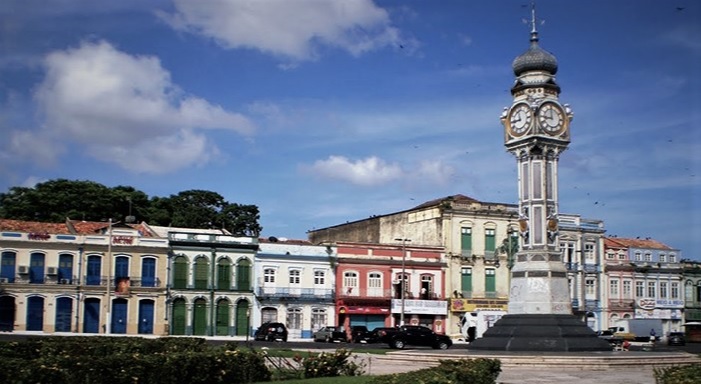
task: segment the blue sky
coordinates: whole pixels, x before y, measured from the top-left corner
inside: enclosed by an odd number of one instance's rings
[[[259,206],[264,236],[305,238],[308,230],[408,209],[428,200],[460,193],[483,201],[516,203],[516,160],[505,151],[499,115],[511,102],[512,60],[529,47],[529,1],[231,0],[169,1],[45,0],[2,0],[0,8],[0,191],[58,178],[95,181],[108,186],[130,185],[152,196],[166,196],[190,189],[214,190],[231,202]],[[572,143],[560,160],[560,211],[604,220],[609,235],[650,237],[682,250],[683,257],[701,259],[701,3],[692,0],[542,1],[537,2],[541,46],[558,57],[561,100],[573,107]]]

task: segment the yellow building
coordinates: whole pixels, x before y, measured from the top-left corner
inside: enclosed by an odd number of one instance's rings
[[[91,222],[68,220],[64,223],[44,223],[2,219],[0,225],[0,330],[52,333],[64,332],[83,333],[136,334],[165,334],[167,330],[165,303],[165,288],[167,264],[168,239],[156,237],[140,225],[125,225],[108,222]]]

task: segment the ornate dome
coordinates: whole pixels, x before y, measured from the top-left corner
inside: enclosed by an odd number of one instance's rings
[[[556,74],[558,67],[557,60],[555,56],[541,48],[538,44],[537,34],[531,37],[531,44],[528,50],[514,59],[512,66],[515,75],[518,76],[527,71],[542,70],[546,71],[553,75]]]

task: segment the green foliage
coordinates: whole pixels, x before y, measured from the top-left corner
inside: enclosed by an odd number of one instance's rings
[[[401,384],[409,382],[417,384],[450,384],[459,383],[482,384],[495,384],[501,370],[500,361],[496,359],[477,358],[479,359],[447,360],[441,360],[439,366],[400,374],[385,375],[379,376],[368,382],[370,384]]]
[[[300,362],[304,369],[304,377],[307,378],[345,376],[358,376],[362,374],[364,370],[362,365],[354,362],[350,360],[351,356],[351,351],[344,349],[339,349],[334,352],[323,352],[315,355],[311,353],[305,358],[296,358],[295,360]]]
[[[200,383],[250,383],[270,380],[271,375],[261,354],[251,351],[243,352],[235,349],[209,348],[202,339],[190,338],[172,338],[152,339],[96,337],[49,337],[29,340],[25,342],[0,344],[0,383],[98,383],[107,382],[111,384],[142,383],[164,384],[177,382]]]
[[[145,193],[129,186],[119,186],[112,188],[90,181],[75,181],[63,179],[57,179],[37,184],[34,188],[13,187],[6,193],[0,193],[0,218],[45,222],[64,222],[66,218],[91,221],[102,221],[111,218],[115,221],[127,222],[127,218],[132,216],[136,222],[144,221],[154,225],[194,228],[223,228],[238,236],[258,236],[263,229],[259,224],[260,217],[258,207],[254,205],[244,205],[227,202],[219,193],[202,190],[190,190],[166,197],[154,197],[150,199]]]
[[[676,366],[660,368],[654,368],[654,376],[657,384],[701,384],[701,364],[693,364],[689,365]]]

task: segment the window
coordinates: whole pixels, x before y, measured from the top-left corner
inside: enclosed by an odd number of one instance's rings
[[[623,298],[626,299],[631,299],[632,297],[632,282],[629,280],[624,280],[623,283]]]
[[[358,273],[350,271],[344,273],[343,278],[343,290],[346,295],[358,295]]]
[[[496,292],[496,282],[495,269],[491,268],[487,269],[485,269],[485,291],[487,294]]]
[[[678,282],[673,282],[670,284],[671,290],[670,294],[671,292],[670,298],[673,299],[680,299],[679,284]]]
[[[472,231],[470,227],[461,227],[461,248],[463,256],[471,256],[472,252]]]
[[[642,254],[640,252],[636,252],[635,255],[635,261],[642,261]]]
[[[421,275],[421,287],[419,293],[419,298],[423,300],[427,300],[432,297],[433,289],[433,275]]]
[[[34,284],[39,284],[44,283],[44,279],[45,255],[41,253],[32,253],[30,256],[29,281],[29,283]]]
[[[86,281],[86,285],[100,285],[101,281],[101,256],[92,255],[87,257]]]
[[[656,286],[655,282],[648,282],[647,285],[647,297],[650,298],[655,298],[656,290]]]
[[[467,267],[465,268],[461,268],[461,288],[463,292],[466,292],[468,297],[469,297],[469,294],[472,290],[472,268]],[[464,295],[461,291],[460,295]]]
[[[186,256],[179,256],[174,259],[173,282],[173,288],[178,289],[183,289],[187,287],[188,273],[188,264]]]
[[[314,284],[317,285],[324,285],[325,283],[325,273],[324,271],[316,270],[318,271],[314,271]]]
[[[609,284],[610,284],[609,288],[609,292],[612,299],[617,299],[619,295],[619,281],[617,280],[610,280]]]
[[[595,295],[596,291],[595,279],[586,279],[585,282],[585,294],[588,296]]]
[[[7,282],[14,283],[15,279],[15,270],[16,252],[3,251],[2,255],[0,271],[0,277],[7,279]]]
[[[288,308],[287,313],[287,328],[291,330],[302,330],[302,308]]]
[[[665,254],[659,254],[659,261],[665,263],[663,262],[667,262],[667,258]]]
[[[612,252],[607,252],[606,257],[608,258],[606,259],[613,260],[614,258],[614,253]]]
[[[595,263],[595,245],[591,243],[587,243],[585,244],[584,245],[584,249],[585,259],[587,263],[591,264]]]
[[[301,283],[300,274],[301,276],[301,271],[297,269],[293,269],[289,271],[289,283],[292,285],[298,285]]]
[[[141,274],[141,286],[146,287],[156,287],[156,282],[155,273],[156,259],[151,257],[147,257],[142,259]]]
[[[669,262],[672,263],[676,263],[676,255],[674,254],[670,254],[669,257]]]
[[[496,248],[496,244],[495,229],[485,229],[485,251],[490,252],[494,252]]]
[[[242,258],[237,261],[236,266],[236,277],[235,275],[236,283],[236,289],[240,291],[252,291],[251,280],[251,273],[252,269],[250,260],[246,258]]]
[[[642,281],[636,281],[636,298],[641,298],[645,297],[644,292],[644,282]]]
[[[264,283],[275,283],[275,269],[269,268],[268,268],[264,270]]]
[[[311,323],[312,331],[316,331],[318,330],[327,324],[327,316],[326,309],[320,308],[312,308]]]
[[[208,287],[209,266],[209,262],[207,258],[203,257],[200,257],[195,260],[194,273],[194,289],[207,289]]]
[[[377,272],[370,272],[368,275],[368,296],[374,296],[378,297],[382,296],[382,277],[381,273]]]
[[[659,298],[664,299],[666,299],[668,296],[668,283],[666,282],[660,282],[659,291]]]
[[[652,255],[649,253],[645,253],[645,261],[647,262],[651,262],[652,260]]]
[[[59,283],[63,283],[68,282],[66,283],[72,284],[73,276],[73,255],[69,254],[60,254],[59,257],[58,276],[57,276]]]
[[[626,258],[626,256],[624,252],[619,252],[618,255],[618,259],[621,260],[625,260]]]
[[[217,263],[217,289],[224,290],[229,290],[231,287],[231,270],[232,272],[231,261],[227,258],[221,258]]]

